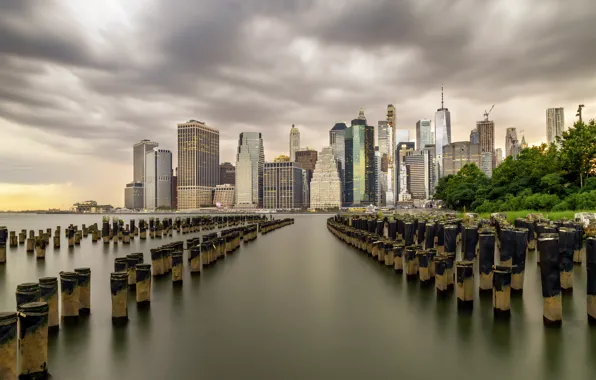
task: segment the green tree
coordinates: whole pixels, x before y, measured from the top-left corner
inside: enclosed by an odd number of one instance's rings
[[[596,123],[593,118],[588,124],[579,121],[575,123],[573,127],[563,133],[561,141],[561,161],[565,170],[570,178],[575,178],[579,179],[580,188],[583,188],[584,182],[587,177],[595,173],[596,161]]]

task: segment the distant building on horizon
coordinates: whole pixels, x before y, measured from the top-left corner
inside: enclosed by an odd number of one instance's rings
[[[505,144],[506,157],[511,156],[512,154],[512,149],[517,143],[518,145],[518,138],[516,128],[512,127],[506,129]]]
[[[295,152],[300,149],[300,133],[298,127],[297,129],[293,123],[292,125],[289,137],[289,145],[290,161],[295,161]]]
[[[234,206],[234,185],[230,184],[221,184],[216,186],[214,192],[214,198],[213,202],[215,206],[227,208]]]
[[[225,184],[235,185],[235,168],[233,164],[229,162],[225,162],[220,164],[219,168],[220,172],[219,176],[219,180],[218,184],[222,185]]]
[[[546,114],[546,127],[547,143],[549,144],[555,142],[557,137],[561,137],[564,130],[565,130],[564,121],[564,108],[561,107],[557,108],[551,108],[547,109]]]
[[[240,208],[260,208],[263,204],[263,168],[265,161],[263,141],[261,132],[241,132],[239,138],[237,152],[235,190],[235,207]]]
[[[479,167],[482,172],[488,177],[492,177],[493,169],[493,155],[489,152],[482,152],[480,155],[480,165]]]
[[[264,164],[263,173],[263,207],[267,209],[297,209],[304,207],[304,197],[303,170],[297,162],[268,162]]]
[[[146,153],[144,181],[144,208],[147,210],[154,210],[160,208],[171,208],[172,202],[172,153],[168,150],[154,148],[153,151]]]
[[[142,210],[144,207],[143,201],[144,203],[144,188],[143,183],[139,182],[131,182],[126,185],[125,192],[125,200],[124,204],[126,209],[133,210]]]
[[[425,168],[424,177],[425,185],[426,199],[431,199],[435,192],[437,181],[436,176],[436,161],[434,156],[435,154],[435,145],[427,145],[422,149],[422,153],[424,161]]]
[[[471,131],[470,136],[470,143],[473,144],[480,144],[480,142],[478,130],[479,129],[475,128]]]
[[[454,175],[465,165],[469,163],[473,163],[480,168],[481,164],[480,161],[481,149],[479,144],[472,144],[468,141],[461,141],[452,143],[443,147],[444,156],[443,159],[444,175]]]
[[[444,176],[443,167],[443,147],[451,143],[451,123],[450,112],[448,108],[444,107],[443,86],[441,89],[441,108],[439,108],[435,114],[435,147],[436,169],[437,173],[435,178],[440,178]]]
[[[319,155],[310,185],[310,208],[319,209],[339,208],[342,204],[342,194],[341,179],[339,174],[340,168],[339,162],[335,157],[332,147],[324,147]]]
[[[344,197],[345,175],[345,134],[347,127],[345,123],[337,122],[332,128],[329,132],[329,143],[335,158],[338,162],[339,166],[339,173],[341,182],[342,198],[342,204]]]
[[[158,142],[153,142],[148,139],[144,139],[139,142],[133,145],[133,179],[131,183],[141,183],[142,186],[144,186],[145,178],[145,166],[146,154],[159,146]],[[139,208],[143,209],[144,205],[144,190],[143,192],[141,201],[143,205]],[[125,189],[125,200],[127,197],[126,192],[127,194],[128,184]],[[136,190],[138,194],[138,189]]]
[[[422,150],[425,146],[434,144],[433,138],[433,134],[431,126],[431,120],[427,119],[419,119],[416,124],[416,150]]]
[[[501,148],[497,148],[495,151],[495,160],[496,166],[494,167],[498,167],[503,161],[503,152]]]
[[[301,149],[295,152],[295,162],[299,164],[300,167],[306,171],[306,181],[303,185],[305,186],[305,197],[304,203],[307,208],[310,198],[310,184],[316,164],[318,156],[318,151],[307,148],[305,149]]]
[[[205,206],[212,206],[212,195],[213,189],[219,182],[219,131],[203,122],[195,120],[190,120],[185,123],[178,124],[178,174],[177,178],[178,184],[178,210],[195,209]]]
[[[488,120],[488,116],[485,112],[485,119],[482,121],[476,121],[476,129],[477,127],[479,137],[480,153],[487,152],[494,156],[495,144],[495,125],[494,121]],[[497,165],[494,159],[492,164],[493,168]]]
[[[415,150],[415,142],[398,142],[395,153],[396,172],[395,176],[397,184],[396,190],[397,192],[397,202],[411,201],[411,195],[408,188],[408,174],[407,167],[405,159],[408,154]]]

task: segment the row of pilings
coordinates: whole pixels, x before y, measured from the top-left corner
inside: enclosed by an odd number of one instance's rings
[[[234,226],[218,232],[207,233],[201,237],[172,242],[150,250],[150,263],[145,263],[145,255],[141,252],[133,253],[114,259],[114,272],[110,274],[109,283],[111,293],[112,321],[115,326],[125,326],[128,320],[129,289],[134,289],[137,307],[144,310],[150,305],[152,278],[159,278],[170,275],[173,285],[182,285],[184,269],[184,251],[188,251],[189,270],[193,276],[239,248],[241,240],[247,243],[256,239],[259,231],[266,233],[292,223],[294,219],[268,220],[263,216],[250,215],[211,218],[205,216],[185,218],[178,224],[172,224],[171,229],[163,228],[163,236],[173,228],[183,234],[204,231],[209,231],[227,226]],[[17,312],[0,312],[0,379],[43,379],[48,377],[48,338],[50,333],[57,333],[62,325],[77,323],[80,318],[91,314],[91,268],[78,268],[71,272],[61,271],[58,277],[42,277],[37,282],[18,284],[16,291]],[[5,235],[6,228],[0,227],[0,248],[5,248]],[[117,239],[119,229],[115,227],[112,239]],[[156,232],[159,226],[155,222],[152,226]]]
[[[584,243],[585,232],[582,223],[568,221],[552,222],[541,218],[516,220],[512,225],[501,215],[493,215],[490,220],[444,218],[430,214],[380,218],[338,215],[328,219],[327,224],[329,230],[341,240],[362,251],[400,274],[405,272],[407,280],[429,286],[435,286],[438,297],[448,295],[455,289],[459,309],[472,309],[476,283],[480,293],[492,293],[494,317],[509,318],[512,292],[523,294],[525,269],[528,250],[538,250],[537,260],[540,270],[543,299],[543,323],[548,326],[560,326],[562,322],[562,292],[573,292],[573,266],[585,263],[587,274],[587,311],[589,324],[594,324],[596,320],[596,237],[588,236]]]

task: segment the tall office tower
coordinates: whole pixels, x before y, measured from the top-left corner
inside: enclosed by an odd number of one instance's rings
[[[495,162],[496,166],[494,167],[498,167],[503,161],[503,153],[501,148],[497,148],[495,151]]]
[[[306,171],[306,183],[302,184],[306,187],[305,195],[308,196],[304,199],[305,205],[307,208],[310,198],[310,182],[312,178],[313,172],[315,168],[318,156],[318,151],[307,148],[305,149],[301,149],[295,152],[295,162],[299,164],[300,167]]]
[[[159,146],[158,142],[153,142],[147,139],[144,139],[133,145],[133,179],[132,183],[141,183],[144,187],[145,162],[146,154]],[[131,185],[130,188],[127,184],[127,189],[135,188],[134,193],[135,191],[137,202],[140,195],[141,197],[141,204],[140,209],[144,208],[144,190],[139,190],[137,185]],[[126,195],[127,190],[125,190],[125,199]],[[133,190],[128,190],[129,193]]]
[[[300,149],[300,133],[298,129],[298,127],[297,129],[293,123],[290,131],[289,140],[290,161],[295,161],[295,152]]]
[[[335,158],[338,162],[339,166],[339,173],[341,182],[342,198],[343,203],[344,192],[345,172],[345,132],[347,127],[345,123],[336,123],[333,127],[329,132],[329,143]]]
[[[178,177],[178,168],[175,168],[175,171],[173,172],[172,181],[172,191],[171,189],[172,194],[172,198],[171,207],[173,210],[177,210],[178,206],[178,200],[177,202],[178,197],[178,193],[177,189],[178,183],[177,179]]]
[[[480,143],[478,130],[479,129],[475,128],[471,131],[470,136],[470,143],[473,144],[478,144]]]
[[[435,176],[436,172],[435,167],[436,163],[434,155],[435,153],[435,149],[434,145],[428,145],[422,149],[422,153],[424,161],[424,180],[426,199],[431,199],[434,194],[436,185],[436,180]]]
[[[557,108],[551,108],[547,109],[546,114],[546,127],[547,143],[549,144],[556,141],[556,137],[561,137],[564,130],[564,109],[561,107]]]
[[[483,121],[477,121],[476,126],[479,136],[480,153],[485,152],[490,152],[494,156],[495,145],[494,134],[495,130],[495,126],[494,121],[488,120],[488,113],[485,112]],[[496,162],[493,158],[493,169],[496,165]]]
[[[480,170],[488,177],[492,177],[493,169],[492,165],[493,163],[493,155],[489,152],[482,152],[480,155]]]
[[[143,183],[139,182],[131,182],[126,185],[125,192],[125,208],[131,210],[140,210],[144,208],[144,204],[143,203],[144,199],[143,195],[144,191]]]
[[[262,207],[263,193],[263,181],[264,149],[262,137],[261,133],[255,132],[244,132],[240,133],[237,154],[235,188],[235,206],[238,208],[257,208]]]
[[[416,199],[421,200],[426,199],[427,195],[425,181],[425,160],[421,150],[410,150],[404,158],[404,163],[406,167],[406,176],[407,192],[411,195],[411,199]]]
[[[390,147],[392,142],[389,140],[390,134],[389,130],[390,130],[389,126],[387,121],[378,121],[377,132],[377,136],[378,150],[382,156],[384,154],[388,154]]]
[[[444,107],[443,86],[441,89],[441,107],[435,114],[435,148],[436,170],[437,171],[436,178],[438,179],[444,176],[442,168],[443,162],[443,147],[451,143],[451,126],[450,111]]]
[[[297,162],[269,162],[264,164],[263,171],[263,207],[267,209],[291,209],[300,208],[304,206],[303,191],[303,170]]]
[[[388,168],[387,173],[387,188],[385,198],[386,206],[394,206],[397,199],[395,169],[395,151],[397,143],[396,134],[396,109],[391,103],[387,107],[386,120],[389,127],[388,131],[391,135],[388,139],[391,143],[387,155],[387,164]]]
[[[365,177],[366,175],[365,184],[365,196],[364,201],[369,204],[374,203],[375,201],[375,147],[374,126],[367,125],[364,127],[365,131]]]
[[[348,205],[358,205],[365,201],[366,181],[366,164],[367,162],[365,148],[366,144],[365,137],[366,119],[361,108],[358,118],[351,121],[351,125],[345,131],[345,175],[344,202]],[[373,152],[373,161],[374,159],[374,150]]]
[[[341,207],[342,201],[342,193],[341,180],[339,174],[339,162],[334,156],[332,147],[324,147],[319,155],[310,185],[310,207],[316,209],[320,209],[337,208]]]
[[[221,164],[220,164],[219,168],[220,170],[219,179],[219,183],[217,183],[221,185],[224,184],[229,184],[234,185],[235,183],[235,169],[234,165],[229,162],[225,162]]]
[[[193,120],[178,125],[178,210],[192,209],[212,205],[212,191],[219,181],[219,130],[208,126],[204,122]]]
[[[455,142],[444,147],[444,155],[443,159],[444,173],[444,177],[451,174],[455,175],[466,163],[473,163],[480,168],[481,166],[480,158],[481,154],[481,149],[479,144],[472,144],[468,141],[463,141],[461,142]]]
[[[381,195],[382,191],[382,186],[381,182],[382,180],[381,173],[382,175],[381,166],[381,159],[382,155],[378,148],[380,147],[375,147],[374,156],[374,205],[382,205],[382,199]]]
[[[154,149],[153,151],[146,153],[144,178],[145,178],[144,186],[145,190],[144,208],[148,210],[153,210],[161,207],[170,208],[172,200],[172,154],[170,150]]]
[[[506,130],[505,145],[506,152],[506,156],[508,156],[512,155],[512,147],[518,143],[518,139],[517,135],[516,128],[507,128]]]
[[[397,185],[396,189],[397,193],[397,199],[399,202],[408,201],[411,199],[411,195],[408,190],[407,173],[407,169],[405,161],[405,158],[407,154],[415,149],[415,142],[398,142],[395,153],[396,172],[395,174]]]
[[[420,119],[416,124],[416,142],[417,150],[422,150],[425,146],[434,144],[432,131],[431,126],[431,120],[427,119]]]

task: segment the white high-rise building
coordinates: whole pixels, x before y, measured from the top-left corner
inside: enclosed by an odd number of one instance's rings
[[[561,108],[551,108],[547,109],[546,114],[546,125],[547,143],[549,144],[556,141],[556,137],[561,137],[564,130],[564,109],[560,107]]]
[[[390,134],[390,128],[387,121],[378,121],[377,132],[377,144],[379,148],[380,155],[388,154],[391,146],[392,141],[389,140]]]
[[[145,177],[144,188],[144,208],[148,210],[153,210],[162,207],[171,207],[172,193],[172,154],[170,150],[154,149],[153,151],[146,153],[144,179]]]
[[[443,172],[442,168],[443,164],[443,146],[451,144],[451,128],[450,111],[444,107],[443,94],[443,88],[442,86],[441,101],[441,107],[435,114],[435,154],[437,175],[436,176],[437,180],[443,176]]]
[[[488,177],[492,177],[493,167],[493,154],[490,152],[481,152],[480,157],[480,168],[483,173]]]
[[[337,208],[341,207],[342,195],[341,181],[339,176],[338,163],[334,156],[333,151],[331,147],[324,147],[319,155],[310,185],[310,207],[316,209]]]
[[[416,124],[416,144],[417,150],[422,150],[425,146],[434,144],[432,131],[431,126],[431,120],[427,119],[420,119]]]
[[[257,208],[262,207],[263,193],[263,181],[264,149],[262,137],[261,133],[255,132],[244,132],[240,134],[237,155],[236,169],[235,198],[235,206],[238,208]]]
[[[145,166],[146,154],[152,151],[160,145],[156,142],[153,142],[147,139],[144,139],[133,145],[133,183],[141,183],[140,187],[136,185],[127,186],[125,190],[125,198],[133,199],[126,195],[126,192],[130,193],[134,189],[136,201],[136,208],[141,210],[144,206],[144,190],[143,188],[145,180]],[[129,202],[129,206],[134,205]],[[138,203],[140,200],[140,206]]]
[[[495,148],[495,167],[498,167],[503,161],[503,153],[501,148],[497,148],[496,150]]]
[[[397,199],[396,167],[396,161],[395,152],[398,141],[397,142],[396,129],[396,110],[394,104],[388,104],[387,109],[386,120],[389,128],[387,133],[391,135],[386,138],[391,142],[387,155],[388,164],[387,179],[387,186],[385,200],[387,206],[394,206]]]
[[[300,133],[298,129],[298,127],[297,129],[293,123],[291,130],[290,129],[289,142],[290,160],[291,162],[295,162],[295,152],[299,150],[300,148]]]
[[[506,155],[507,157],[511,155],[512,155],[512,149],[514,145],[518,144],[518,139],[517,135],[516,128],[507,128],[506,130],[505,147],[506,151]]]

